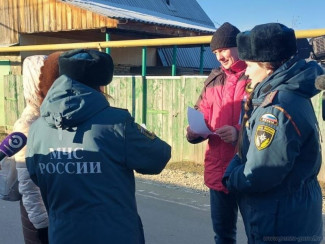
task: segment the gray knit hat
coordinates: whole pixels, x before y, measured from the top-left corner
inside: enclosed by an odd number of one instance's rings
[[[210,43],[210,47],[213,52],[217,49],[224,48],[237,47],[236,41],[236,37],[238,33],[240,33],[239,29],[236,27],[227,22],[226,22],[220,26],[213,35],[213,36]]]
[[[289,58],[297,52],[296,37],[293,29],[289,28],[282,24],[278,23],[269,23],[267,24],[257,25],[250,31],[243,32],[237,35],[237,42],[239,57],[242,60],[254,61],[259,62],[269,62],[280,61],[285,60]]]

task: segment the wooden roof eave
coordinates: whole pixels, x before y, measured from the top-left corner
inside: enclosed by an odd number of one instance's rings
[[[132,21],[124,20],[120,20],[117,26],[118,31],[119,30],[130,31],[149,34],[151,35],[169,37],[178,37],[193,36],[210,35],[211,33],[206,31],[202,31],[177,27],[170,26],[164,25],[160,25],[141,22]]]

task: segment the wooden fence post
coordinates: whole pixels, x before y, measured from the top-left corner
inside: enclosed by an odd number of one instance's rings
[[[7,75],[5,76],[4,77],[4,108],[5,124],[8,128],[12,128],[12,127],[15,122],[19,117],[23,110],[25,106],[25,102],[23,92],[22,76],[16,75]]]

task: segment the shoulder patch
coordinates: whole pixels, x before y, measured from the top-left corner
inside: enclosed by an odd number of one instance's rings
[[[272,114],[263,114],[260,118],[259,120],[262,122],[263,122],[274,125],[278,125],[278,120],[276,116]]]
[[[271,143],[274,137],[276,130],[268,126],[264,125],[259,125],[257,128],[255,135],[255,144],[258,150],[262,150],[268,147]]]
[[[272,103],[273,100],[278,91],[276,90],[277,91],[273,91],[268,94],[265,98],[261,105],[259,106],[264,107]]]
[[[141,125],[137,124],[137,127],[141,134],[142,134],[148,138],[152,140],[156,138],[156,135],[152,132],[149,131],[143,127]]]

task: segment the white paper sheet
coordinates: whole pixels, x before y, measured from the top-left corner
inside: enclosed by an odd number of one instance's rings
[[[204,138],[211,134],[215,134],[214,132],[210,131],[208,127],[206,125],[203,114],[199,111],[195,110],[194,108],[188,107],[187,113],[189,126],[192,131],[198,134]]]

